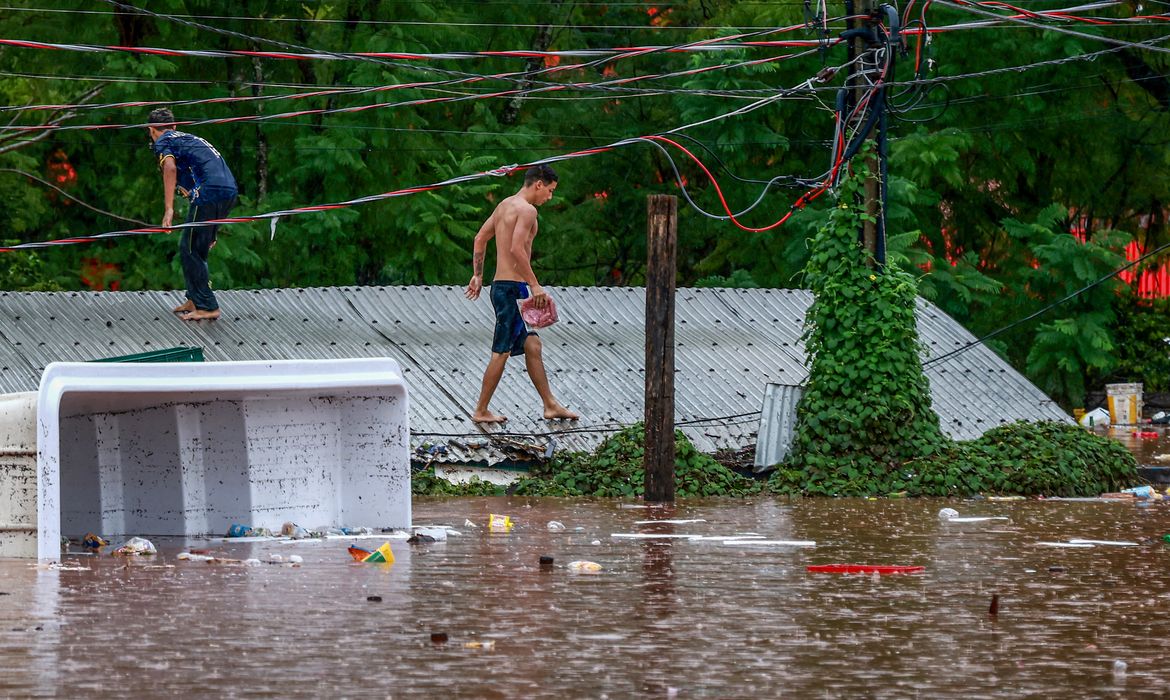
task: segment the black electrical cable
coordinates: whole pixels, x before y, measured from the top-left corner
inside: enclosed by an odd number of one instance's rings
[[[5,172],[19,175],[26,178],[34,181],[46,187],[53,189],[61,195],[91,211],[111,218],[144,226],[152,226],[153,224],[143,221],[118,215],[98,208],[70,194],[66,191],[56,185],[37,176],[19,169],[9,168],[0,168],[0,172]]]
[[[1029,315],[1000,328],[977,339],[966,345],[934,358],[930,359],[923,363],[923,369],[969,350],[1007,331],[1035,318],[1060,305],[1100,285],[1125,271],[1170,248],[1170,241],[1081,288]]]

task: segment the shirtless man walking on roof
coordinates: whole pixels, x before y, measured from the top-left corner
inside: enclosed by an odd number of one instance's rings
[[[538,282],[531,266],[532,243],[537,233],[537,208],[550,200],[558,184],[558,176],[550,166],[540,165],[527,169],[522,189],[498,204],[475,236],[473,252],[473,274],[465,294],[468,299],[478,300],[483,284],[483,271],[488,241],[496,238],[497,260],[494,280],[491,285],[491,297],[496,319],[491,356],[483,377],[481,392],[472,420],[479,423],[503,423],[507,418],[489,411],[488,406],[501,378],[509,356],[524,354],[529,377],[543,402],[544,419],[578,419],[579,415],[562,406],[551,392],[542,358],[542,343],[536,333],[528,330],[520,314],[518,302],[531,294],[537,308],[544,308],[550,299]]]

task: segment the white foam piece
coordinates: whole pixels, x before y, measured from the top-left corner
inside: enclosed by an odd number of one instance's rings
[[[680,534],[667,534],[645,533],[613,533],[611,537],[617,539],[699,539],[700,535]]]
[[[1133,546],[1139,546],[1139,543],[1126,541],[1111,541],[1103,540],[1081,539],[1072,539],[1068,541],[1073,544],[1084,544],[1110,546],[1122,546],[1126,547]]]
[[[99,532],[109,536],[132,534],[191,537],[226,531],[234,521],[278,531],[285,521],[333,524],[367,522],[389,527],[409,527],[411,518],[410,462],[407,388],[397,362],[387,358],[359,359],[181,363],[50,363],[42,375],[38,398],[37,551],[40,559],[59,559],[61,533]]]
[[[1088,543],[1056,542],[1050,542],[1042,541],[1035,543],[1039,546],[1043,546],[1061,548],[1091,548],[1095,545]]]
[[[722,544],[729,546],[780,546],[803,547],[815,547],[817,542],[806,540],[793,540],[738,539],[734,540],[724,540]]]
[[[1005,516],[971,516],[967,517],[955,517],[947,519],[943,522],[958,523],[971,523],[1002,520],[1009,520],[1009,518]]]
[[[448,536],[446,529],[442,527],[422,526],[414,526],[413,529],[414,534],[430,537],[437,542],[442,541],[446,541]]]
[[[667,524],[684,524],[701,523],[708,522],[704,519],[664,519],[662,520],[645,520],[635,521],[635,525],[642,525],[662,523]]]

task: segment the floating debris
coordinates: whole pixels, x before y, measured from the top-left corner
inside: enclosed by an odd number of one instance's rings
[[[777,540],[755,539],[726,539],[721,543],[726,546],[781,546],[804,547],[815,547],[817,542],[809,540]]]
[[[488,529],[493,532],[510,532],[514,525],[509,515],[489,514]]]
[[[806,568],[811,573],[860,574],[888,575],[895,574],[906,574],[921,573],[925,571],[925,566],[899,565],[868,565],[846,564],[831,564],[827,565],[811,565]]]
[[[617,539],[697,539],[701,537],[700,535],[686,534],[670,534],[648,533],[612,533],[611,537]]]
[[[583,560],[579,560],[568,563],[567,569],[571,571],[585,573],[594,573],[602,571],[603,567],[599,564],[595,562]]]

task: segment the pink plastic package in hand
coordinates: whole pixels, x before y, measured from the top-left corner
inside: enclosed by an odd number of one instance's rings
[[[555,303],[550,294],[547,298],[547,304],[543,309],[535,306],[534,298],[530,297],[520,301],[520,307],[521,315],[525,323],[530,327],[539,329],[551,326],[559,320]]]

